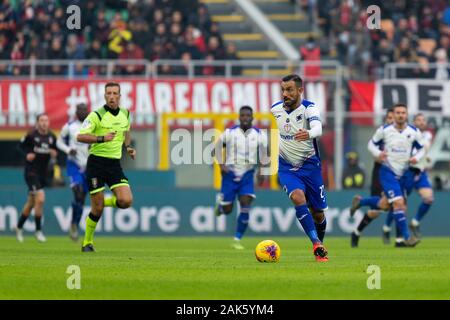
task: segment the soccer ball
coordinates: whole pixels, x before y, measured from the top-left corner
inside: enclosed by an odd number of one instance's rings
[[[256,259],[260,262],[278,262],[280,258],[281,251],[279,246],[275,241],[271,240],[264,240],[257,244],[255,251],[255,253]]]

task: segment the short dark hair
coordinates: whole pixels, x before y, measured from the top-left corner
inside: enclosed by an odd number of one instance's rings
[[[244,110],[248,110],[252,113],[253,113],[253,109],[249,106],[247,105],[242,106],[239,110],[239,112],[240,112]]]
[[[120,92],[120,85],[118,83],[114,82],[108,82],[105,86],[105,92],[107,88],[110,87],[119,87],[119,94]]]
[[[40,118],[40,117],[44,116],[48,116],[48,114],[44,112],[37,114],[36,118],[36,122],[38,122]]]
[[[419,114],[414,115],[413,120],[414,121],[419,117],[421,116],[424,117],[426,116],[422,113],[417,113]]]
[[[291,74],[282,78],[282,80],[283,82],[294,81],[297,87],[302,87],[303,83],[303,81],[300,76],[299,76],[295,74]]]
[[[407,105],[404,103],[399,103],[395,104],[392,108],[392,110],[393,110],[398,107],[403,107],[407,109]]]

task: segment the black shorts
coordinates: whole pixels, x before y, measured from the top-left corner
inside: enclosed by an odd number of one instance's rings
[[[371,196],[382,196],[383,190],[380,180],[380,176],[379,173],[381,166],[381,164],[377,162],[375,162],[374,165],[372,172],[371,185]]]
[[[40,175],[36,173],[26,171],[24,175],[27,186],[30,193],[33,193],[44,188],[46,185],[46,179],[45,175]]]
[[[127,177],[124,174],[120,164],[120,159],[112,159],[93,155],[89,155],[86,169],[86,173],[89,189],[90,194],[93,194],[105,190],[104,184],[106,183],[111,190],[118,186],[129,185]]]

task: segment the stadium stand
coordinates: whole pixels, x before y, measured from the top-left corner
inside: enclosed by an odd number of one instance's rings
[[[124,2],[120,1],[89,1],[80,1],[83,29],[79,31],[72,31],[65,28],[65,14],[55,1],[46,2],[40,1],[2,1],[0,8],[0,58],[13,60],[38,59],[144,59],[151,61],[158,59],[202,59],[213,60],[238,57],[231,44],[227,51],[216,22],[212,21],[207,6],[195,0],[170,1],[166,0]],[[116,69],[115,74],[140,74],[144,70],[142,65]],[[18,75],[24,71],[20,67],[8,68],[3,67],[0,74],[5,75]],[[75,74],[92,74],[97,72],[96,68],[79,66]],[[68,71],[58,66],[51,66],[50,74],[63,74]],[[207,74],[216,74],[210,69],[200,70]],[[60,2],[61,6],[65,4],[64,0]],[[182,73],[179,69],[176,74]],[[230,52],[229,58],[226,52]]]

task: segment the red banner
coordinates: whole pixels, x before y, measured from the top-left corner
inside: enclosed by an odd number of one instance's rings
[[[403,103],[407,105],[408,111],[411,116],[418,113],[425,113],[438,119],[438,123],[450,117],[450,81],[423,79],[385,79],[372,82],[349,81],[349,86],[351,97],[350,112],[368,112],[370,117],[359,117],[353,118],[352,123],[360,125],[367,125],[380,124],[380,116],[377,123],[372,114],[384,115],[387,109],[392,107],[397,103]]]
[[[349,81],[349,87],[351,95],[350,112],[374,112],[374,102],[375,86],[375,82],[369,82]],[[362,117],[360,118],[353,118],[352,120],[353,124],[373,126],[373,118]]]
[[[121,85],[121,106],[130,110],[132,115],[133,128],[150,128],[155,124],[155,115],[166,112],[223,113],[234,113],[243,105],[251,105],[255,112],[269,112],[271,104],[276,101],[280,100],[280,83],[276,80],[230,80],[220,79],[198,80],[143,80],[113,79]],[[108,81],[62,80],[28,81],[18,80],[16,81],[0,81],[0,128],[6,129],[21,128],[27,128],[35,124],[35,117],[38,113],[45,112],[49,114],[52,128],[57,129],[62,127],[74,113],[77,103],[87,103],[91,110],[96,109],[104,104],[104,86]],[[306,98],[315,102],[325,113],[325,84],[317,83],[310,91],[312,96]]]

